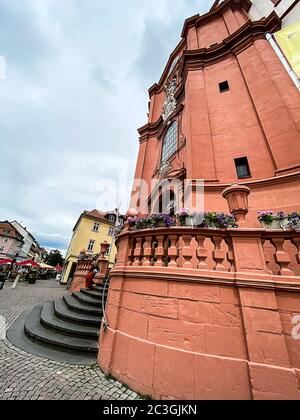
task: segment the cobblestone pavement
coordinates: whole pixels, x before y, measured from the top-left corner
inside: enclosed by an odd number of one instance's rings
[[[120,400],[129,400],[140,399],[137,395],[116,381],[107,379],[97,366],[80,366],[51,361],[26,353],[16,348],[5,339],[0,338],[0,400]],[[6,284],[4,288],[0,293],[0,315],[6,319],[8,328],[23,311],[30,309],[37,304],[61,297],[65,293],[65,289],[59,286],[55,281],[38,281],[34,286],[22,283],[15,289],[11,289],[11,283]]]

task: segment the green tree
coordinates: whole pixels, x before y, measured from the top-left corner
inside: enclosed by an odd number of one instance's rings
[[[45,262],[50,265],[54,267],[58,265],[63,266],[64,264],[64,259],[60,251],[58,250],[52,250],[47,256]]]

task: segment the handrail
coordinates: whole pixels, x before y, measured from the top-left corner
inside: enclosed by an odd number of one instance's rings
[[[110,280],[110,276],[106,277],[106,278],[103,290],[102,297],[102,308],[103,316],[102,320],[104,329],[105,332],[109,326],[106,316],[106,312],[105,298],[105,294],[107,287],[108,284]]]

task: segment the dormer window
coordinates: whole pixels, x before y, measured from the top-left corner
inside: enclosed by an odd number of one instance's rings
[[[163,140],[162,153],[162,157],[160,161],[165,162],[176,152],[178,143],[178,132],[177,121],[174,121],[169,128]]]

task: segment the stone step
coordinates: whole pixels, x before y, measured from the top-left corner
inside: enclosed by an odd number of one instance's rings
[[[65,295],[63,298],[67,306],[72,310],[79,313],[90,315],[98,316],[102,316],[102,309],[100,304],[98,308],[94,306],[81,303],[77,298],[72,295]]]
[[[56,317],[54,309],[54,302],[44,303],[41,314],[41,324],[47,328],[49,328],[54,331],[61,332],[76,336],[82,338],[89,338],[97,340],[99,331],[99,327],[93,327],[85,325],[80,325],[76,323],[72,323],[71,321],[65,321],[60,319]]]
[[[26,335],[35,341],[46,344],[52,346],[62,348],[67,351],[71,351],[82,352],[92,354],[96,354],[98,351],[98,344],[96,340],[90,339],[85,339],[77,337],[73,337],[59,332],[55,332],[49,329],[43,327],[40,321],[41,319],[42,307],[41,305],[34,308],[30,313],[25,323],[24,329]]]
[[[99,327],[100,330],[101,320],[102,318],[99,314],[98,316],[79,313],[74,311],[68,307],[63,299],[59,299],[54,301],[54,308],[55,314],[58,318],[76,323],[77,323],[89,326]]]
[[[94,285],[93,290],[98,290],[103,291],[104,287],[105,287],[105,283],[101,285]],[[106,287],[106,291],[109,287],[109,282]]]
[[[94,291],[94,290],[85,289],[81,289],[80,292],[87,296],[91,298],[93,298],[99,301],[99,300],[101,301],[102,300],[102,296],[103,292]],[[107,296],[107,291],[106,294]]]
[[[81,292],[77,292],[72,294],[79,302],[86,305],[91,306],[98,308],[101,307],[101,302],[102,302],[101,298],[97,299],[90,297],[86,295]]]

